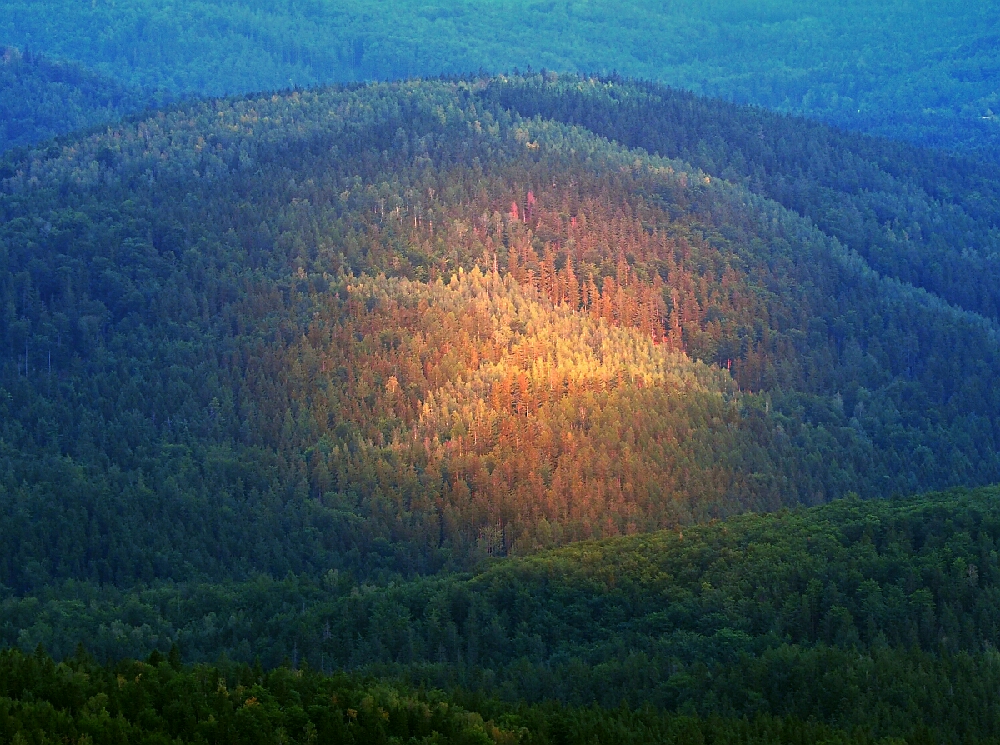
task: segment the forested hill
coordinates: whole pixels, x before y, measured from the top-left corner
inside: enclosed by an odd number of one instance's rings
[[[1000,185],[995,164],[950,155],[889,140],[843,133],[826,126],[758,109],[709,99],[647,83],[595,86],[589,81],[571,76],[554,85],[539,78],[495,80],[489,84],[488,98],[525,116],[539,116],[581,126],[612,140],[670,158],[679,158],[712,175],[738,183],[804,216],[862,256],[878,272],[938,294],[951,303],[997,320],[1000,316]]]
[[[87,71],[78,64],[48,60],[44,57],[10,47],[0,50],[0,152],[19,146],[33,145],[45,139],[101,124],[118,120],[122,115],[165,102],[170,97],[163,95],[155,97],[141,93],[113,80]]]
[[[4,161],[0,202],[0,583],[22,595],[70,578],[127,586],[157,580],[225,579],[345,570],[376,579],[470,566],[483,557],[526,553],[572,541],[679,526],[745,511],[828,501],[852,490],[869,497],[1000,480],[1000,352],[991,287],[972,298],[953,296],[955,275],[993,276],[995,181],[986,170],[963,182],[960,162],[936,156],[941,173],[910,150],[782,121],[789,143],[824,141],[837,168],[804,169],[804,144],[770,165],[746,144],[711,156],[732,168],[721,174],[628,146],[640,143],[673,156],[667,144],[636,142],[609,100],[656,95],[668,103],[648,108],[671,131],[669,94],[623,82],[533,77],[371,85],[190,103]],[[819,206],[787,197],[782,178],[861,216],[843,243]],[[886,239],[910,233],[891,273],[876,271]],[[893,198],[920,206],[921,224],[894,224],[907,213]],[[530,104],[554,109],[531,119],[517,112]],[[575,106],[572,118],[556,111],[565,99]],[[711,105],[694,115],[709,129]]]
[[[993,1],[961,0],[939,3],[898,0],[823,2],[819,0],[703,0],[695,3],[640,0],[611,4],[580,0],[464,0],[437,4],[405,0],[291,0],[277,4],[266,0],[7,0],[0,7],[0,42],[78,62],[134,88],[214,95],[352,81],[533,68],[593,74],[614,71],[744,103],[801,114],[851,128],[934,146],[977,151],[995,160],[1000,149],[1000,99],[995,85],[1000,63],[1000,11]]]
[[[206,731],[286,728],[296,742],[307,721],[330,728],[349,723],[344,711],[366,694],[378,701],[392,730],[433,726],[413,690],[318,675],[333,669],[403,677],[423,692],[437,684],[502,729],[546,731],[559,742],[668,742],[700,731],[708,742],[831,742],[847,736],[868,742],[892,736],[910,742],[996,742],[1000,732],[998,624],[1000,505],[996,488],[888,500],[843,500],[822,507],[743,516],[701,527],[577,544],[528,558],[499,560],[471,575],[436,577],[378,587],[338,574],[222,585],[170,584],[129,592],[75,583],[39,599],[9,600],[0,605],[1,639],[31,649],[49,648],[69,660],[58,669],[42,654],[0,653],[0,725],[18,720],[66,733],[72,725],[99,727],[102,704],[121,729],[162,728],[177,738],[199,727]],[[149,664],[121,663],[102,670],[72,650],[80,638],[102,659],[153,653]],[[221,660],[222,669],[199,668],[183,675],[175,669],[179,658]],[[433,728],[476,723],[441,708]],[[241,710],[251,695],[266,709]],[[272,675],[247,667],[256,657]],[[378,717],[360,717],[357,725],[379,723]]]

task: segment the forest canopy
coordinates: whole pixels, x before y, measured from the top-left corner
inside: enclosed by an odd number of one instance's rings
[[[96,0],[87,4],[71,0],[7,0],[0,9],[0,42],[57,59],[76,61],[133,89],[217,95],[345,82],[534,69],[633,76],[735,101],[808,116],[844,127],[940,147],[977,151],[994,160],[1000,140],[1000,101],[995,82],[1000,63],[1000,11],[994,3],[972,0],[933,3],[896,0],[825,2],[814,0],[704,0],[695,3],[640,0],[612,5],[582,0],[531,2],[468,0],[437,5],[409,0],[298,0],[276,4],[259,0]]]
[[[993,488],[888,500],[845,499],[826,506],[733,518],[713,525],[573,545],[527,558],[498,560],[469,575],[446,575],[383,586],[357,582],[342,573],[233,584],[164,584],[125,591],[73,582],[39,597],[0,603],[2,641],[27,651],[0,653],[0,727],[31,726],[65,734],[104,726],[131,733],[162,729],[177,737],[237,730],[247,737],[247,701],[252,697],[263,706],[252,726],[300,737],[307,726],[351,727],[350,702],[372,696],[386,712],[390,733],[483,725],[439,704],[446,701],[476,712],[499,729],[520,733],[514,742],[564,741],[575,731],[585,742],[654,742],[694,731],[719,742],[807,742],[901,738],[913,742],[996,742],[1000,713],[994,693],[1000,677],[997,652],[998,489]],[[82,638],[107,665],[98,667],[72,640]],[[180,660],[219,660],[216,666],[181,670]],[[374,726],[380,719],[359,716],[357,726]],[[43,651],[50,647],[64,662],[56,666]],[[149,660],[118,662],[129,655]]]
[[[43,140],[115,121],[125,114],[169,101],[170,95],[157,96],[141,93],[111,79],[88,71],[77,63],[53,61],[43,56],[23,52],[15,47],[0,48],[0,153],[15,147],[31,145]]]
[[[184,104],[52,147],[12,156],[3,164],[2,251],[3,550],[0,582],[22,594],[69,579],[116,584],[342,570],[380,578],[470,566],[482,557],[526,553],[575,540],[641,532],[791,504],[824,502],[853,491],[867,497],[1000,481],[998,355],[996,282],[969,287],[955,279],[996,275],[995,176],[953,158],[747,110],[741,120],[683,94],[637,83],[551,76],[386,84]],[[734,136],[694,141],[679,109],[709,137],[713,120]],[[627,107],[634,98],[652,104],[643,130]],[[822,142],[829,164],[807,159]],[[702,168],[675,158],[695,151]]]
[[[0,645],[0,737],[16,741],[123,742],[992,742],[1000,738],[998,566],[1000,454],[1000,179],[991,164],[621,77],[544,73],[349,85],[174,102],[139,114],[141,97],[73,66],[11,51],[3,69],[31,91],[74,91],[123,120],[6,153],[0,161]]]

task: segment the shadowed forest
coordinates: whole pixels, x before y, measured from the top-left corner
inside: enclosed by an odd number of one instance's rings
[[[615,20],[588,2],[447,7],[183,2],[180,14],[151,0],[86,5],[9,3],[0,17],[0,253],[0,737],[20,743],[453,742],[459,743],[994,742],[1000,738],[1000,595],[996,594],[1000,525],[1000,174],[995,167],[992,7],[967,1],[936,15],[896,2],[818,8],[784,3],[626,6]]]
[[[64,132],[89,116],[109,111],[107,99],[118,85],[140,100],[176,93],[219,95],[337,83],[532,69],[637,77],[711,96],[802,115],[843,127],[937,147],[973,151],[994,160],[1000,138],[1000,97],[995,84],[1000,66],[1000,8],[983,0],[955,0],[946,4],[906,0],[826,3],[815,0],[700,0],[689,2],[639,0],[611,5],[585,0],[524,1],[466,0],[436,5],[402,0],[351,1],[297,0],[275,3],[258,0],[97,0],[93,2],[10,0],[0,10],[0,43],[81,64],[115,82],[102,89],[87,81],[70,108],[98,109],[89,113],[68,111]]]

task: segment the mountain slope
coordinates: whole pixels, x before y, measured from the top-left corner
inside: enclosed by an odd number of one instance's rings
[[[114,81],[86,71],[78,65],[70,63],[57,63],[37,55],[25,54],[14,48],[0,49],[0,152],[16,147],[32,145],[55,136],[117,120],[123,115],[163,102],[166,97],[145,96]]]
[[[0,225],[3,457],[0,582],[23,593],[69,578],[118,584],[348,569],[372,577],[468,566],[482,556],[525,552],[571,540],[648,530],[799,502],[817,503],[854,491],[870,496],[1000,480],[997,324],[921,288],[876,273],[865,260],[805,218],[737,184],[552,120],[523,118],[497,100],[487,79],[368,86],[194,103],[4,162]],[[965,194],[927,202],[932,220],[964,226]]]
[[[994,165],[880,139],[843,133],[828,127],[762,111],[697,97],[651,84],[619,84],[570,76],[554,84],[539,77],[492,80],[485,96],[526,116],[541,116],[584,127],[623,144],[689,162],[713,176],[741,183],[747,188],[813,220],[823,230],[860,254],[878,272],[938,294],[953,304],[997,320],[1000,307],[1000,264],[998,260],[1000,200]]]

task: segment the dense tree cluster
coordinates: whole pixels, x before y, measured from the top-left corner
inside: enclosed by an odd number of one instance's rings
[[[0,735],[13,744],[58,741],[89,743],[275,743],[454,743],[464,745],[529,745],[609,743],[651,744],[664,742],[773,743],[796,745],[818,742],[890,745],[891,741],[810,721],[762,716],[746,719],[661,714],[648,708],[639,710],[545,705],[514,705],[459,693],[450,696],[343,675],[326,677],[307,669],[292,669],[290,664],[265,674],[258,666],[232,665],[182,667],[177,656],[154,653],[146,660],[98,666],[82,651],[58,665],[39,649],[32,655],[0,651]]]
[[[691,163],[712,176],[739,183],[814,221],[820,228],[860,254],[876,271],[942,296],[951,303],[995,319],[1000,311],[1000,266],[996,258],[1000,196],[993,163],[960,158],[888,140],[848,134],[818,124],[670,90],[654,84],[569,77],[556,82],[537,76],[525,78],[499,78],[491,82],[486,96],[526,116],[540,116],[578,125],[628,146]],[[948,219],[937,219],[943,208]]]
[[[6,742],[21,743],[60,741],[92,743],[159,742],[184,743],[376,743],[381,742],[514,743],[525,740],[519,730],[505,729],[440,697],[421,695],[391,686],[342,676],[328,678],[285,668],[265,674],[259,668],[241,667],[182,669],[175,651],[168,660],[156,651],[147,661],[123,662],[106,668],[95,664],[82,650],[72,659],[56,664],[40,650],[31,656],[9,651],[0,652],[0,733]]]
[[[573,33],[607,28],[604,11],[579,3],[440,9],[377,2],[366,16],[349,4],[98,1],[39,17],[38,4],[12,1],[0,9],[0,42],[26,34],[56,50],[77,32],[103,24],[74,55],[129,80],[125,85],[9,47],[0,57],[0,151],[81,126],[91,130],[0,158],[0,645],[0,739],[16,742],[889,742],[996,742],[1000,737],[999,491],[995,487],[902,498],[922,490],[1000,482],[1000,179],[991,165],[624,79],[548,73],[294,90],[295,83],[405,76],[435,65],[503,64],[491,45],[511,26],[555,68],[602,67],[600,53],[579,64]],[[887,128],[896,135],[979,148],[996,136],[987,74],[996,52],[982,37],[993,11],[973,2],[918,19],[908,5],[805,7],[774,3],[644,8],[672,21],[623,33],[637,70],[713,92],[878,130],[874,107],[890,100],[912,112]],[[869,16],[904,21],[887,44],[921,32],[920,50],[845,88],[868,68],[842,30]],[[820,75],[784,43],[807,24],[818,39],[839,30],[822,63],[849,55],[842,79]],[[293,91],[184,103],[119,118],[182,91],[235,91],[287,83]],[[660,52],[679,30],[719,44],[684,66]],[[907,64],[940,81],[937,104],[900,84]],[[789,62],[779,73],[739,35],[752,26]],[[461,29],[466,45],[416,46],[430,29]],[[753,76],[705,75],[724,60]],[[413,23],[378,24],[388,10]]]
[[[946,5],[914,7],[908,0],[827,3],[816,0],[776,0],[685,3],[637,0],[610,6],[575,0],[464,2],[437,5],[401,0],[298,0],[276,4],[262,0],[97,0],[93,2],[10,0],[0,8],[0,44],[26,46],[59,59],[73,59],[135,88],[215,95],[353,81],[534,68],[564,72],[607,73],[613,71],[736,101],[818,118],[842,126],[937,146],[973,150],[995,159],[1000,137],[1000,99],[994,82],[1000,65],[997,40],[998,11],[995,4],[978,0],[955,0]]]
[[[699,527],[573,545],[530,557],[491,562],[472,575],[446,575],[378,587],[332,571],[325,578],[258,579],[250,583],[161,585],[131,592],[73,583],[33,599],[7,600],[0,607],[3,642],[30,650],[42,644],[67,657],[81,638],[103,659],[177,646],[188,659],[214,659],[221,653],[248,663],[259,657],[266,668],[279,666],[284,658],[312,670],[355,669],[463,691],[467,701],[497,696],[511,705],[557,699],[568,705],[641,706],[705,717],[770,718],[819,721],[870,737],[900,736],[912,741],[947,742],[990,740],[1000,733],[998,629],[1000,506],[996,487],[911,498],[863,501],[852,498],[821,507],[742,516]]]
[[[38,55],[9,47],[0,49],[0,152],[16,147],[31,145],[52,137],[118,120],[123,115],[169,100],[170,95],[148,96],[110,79],[88,72],[78,64],[52,61]]]
[[[923,289],[873,271],[864,258],[795,213],[744,186],[551,120],[527,119],[505,106],[494,86],[540,87],[538,79],[447,83],[406,83],[189,104],[5,161],[0,202],[2,479],[0,583],[24,592],[68,578],[112,583],[347,569],[372,577],[466,566],[485,555],[520,553],[580,538],[632,533],[784,504],[822,502],[854,490],[867,497],[1000,479],[999,350],[995,320],[960,308]],[[965,225],[972,196],[960,192],[949,202],[927,200],[937,226]],[[991,239],[971,231],[966,239],[985,255]],[[606,107],[605,84],[593,88],[594,111]],[[980,172],[977,190],[988,198],[993,182]],[[567,85],[548,83],[557,103]]]
[[[996,490],[892,501],[840,501],[826,507],[692,526],[743,512],[825,502],[854,490],[867,497],[1000,480],[1000,345],[989,293],[961,298],[935,273],[914,281],[904,254],[895,273],[874,271],[870,254],[779,189],[783,173],[860,211],[872,193],[836,182],[841,168],[804,168],[811,143],[825,136],[831,164],[853,162],[865,179],[887,179],[929,211],[927,238],[910,242],[916,266],[932,255],[944,278],[973,268],[987,276],[994,178],[974,169],[964,190],[960,162],[939,156],[940,173],[906,147],[882,162],[878,143],[806,127],[785,161],[747,147],[741,172],[719,174],[676,158],[669,140],[644,140],[608,113],[656,91],[619,82],[534,77],[364,86],[185,104],[0,162],[0,634],[7,645],[67,655],[80,639],[105,661],[178,646],[192,659],[306,663],[320,673],[274,672],[264,688],[302,679],[300,697],[337,688],[323,672],[346,667],[450,689],[457,700],[505,700],[480,709],[484,723],[516,710],[531,733],[574,721],[587,733],[696,731],[699,736],[807,739],[821,730],[831,737],[988,738],[997,736]],[[74,738],[106,725],[136,737],[170,719],[152,704],[148,717],[94,688],[71,705],[7,695],[5,721]],[[204,703],[207,668],[184,672],[155,660],[143,676],[173,675],[191,728],[240,727],[240,706]],[[305,733],[306,721],[277,693],[260,732]],[[73,680],[73,668],[10,652],[5,662]],[[574,709],[625,701],[691,717]],[[92,680],[135,680],[142,662],[93,672]],[[649,112],[666,123],[679,100],[665,95]],[[954,230],[966,243],[963,251],[932,253]],[[414,577],[488,561],[476,574]],[[325,708],[309,722],[351,722]],[[555,696],[571,709],[537,704]],[[873,225],[872,247],[889,234]]]

